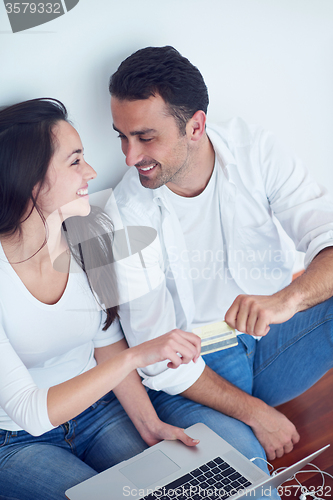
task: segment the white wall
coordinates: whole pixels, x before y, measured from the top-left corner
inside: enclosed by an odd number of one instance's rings
[[[79,4],[67,14],[47,24],[16,34],[11,32],[3,1],[0,5],[0,106],[35,97],[50,96],[62,100],[69,109],[71,118],[81,135],[88,160],[98,172],[98,178],[91,183],[91,192],[116,185],[126,169],[116,136],[112,129],[109,107],[108,80],[123,58],[139,48],[150,45],[173,45],[200,68],[210,91],[209,120],[222,121],[237,115],[272,130],[304,159],[312,173],[333,192],[333,0],[80,0]]]

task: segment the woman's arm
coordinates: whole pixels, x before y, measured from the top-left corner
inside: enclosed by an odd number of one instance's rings
[[[191,446],[198,444],[198,441],[191,438],[184,433],[183,429],[166,424],[159,419],[137,372],[133,370],[113,391],[145,442],[150,446],[158,442],[163,439],[173,440],[178,439],[185,443],[186,445]],[[123,340],[105,347],[95,349],[95,357],[98,364],[105,362],[129,347],[124,338]]]
[[[179,330],[174,330],[167,334],[132,348],[119,351],[114,357],[105,356],[103,362],[101,355],[97,366],[86,372],[65,382],[49,388],[47,398],[47,407],[50,422],[53,426],[57,426],[73,418],[82,412],[107,393],[117,386],[135,369],[164,360],[169,359],[168,367],[175,368],[183,363],[187,363],[193,359],[194,363],[200,356],[200,338],[193,334]],[[123,395],[125,391],[121,388],[118,392],[124,404],[129,411],[128,397]],[[133,379],[131,379],[130,387]]]

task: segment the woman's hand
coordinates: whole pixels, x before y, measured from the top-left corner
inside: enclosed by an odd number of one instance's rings
[[[201,339],[197,335],[177,329],[172,330],[172,331],[157,338],[143,343],[130,349],[134,358],[136,368],[141,368],[165,360],[170,360],[167,366],[170,368],[176,368],[181,364],[188,364],[192,359],[194,363],[197,361],[200,355],[201,347]]]
[[[173,330],[167,334],[132,348],[128,349],[125,339],[106,347],[95,350],[95,356],[98,362],[103,364],[107,360],[117,358],[119,354],[124,354],[132,367],[142,367],[170,358],[169,366],[175,368],[183,363],[187,363],[191,360],[196,361],[200,355],[201,339],[194,334],[178,330]],[[123,381],[116,385],[113,391],[135,426],[144,441],[151,446],[163,440],[179,440],[188,446],[196,446],[199,441],[191,438],[180,428],[164,423],[159,419],[137,372],[133,370]],[[121,365],[124,366],[124,358]]]
[[[146,443],[151,446],[163,440],[179,440],[188,446],[196,446],[199,442],[199,440],[191,438],[185,433],[183,429],[167,424],[163,422],[157,417],[154,421],[154,423],[150,422],[142,422],[141,425],[137,426],[141,436]]]
[[[139,377],[135,370],[160,361],[169,360],[168,367],[177,368],[180,364],[188,363],[192,360],[196,362],[200,355],[201,341],[199,337],[191,333],[178,330],[174,330],[162,336],[129,349],[124,339],[114,344],[94,350],[97,362],[97,366],[67,381],[49,388],[47,401],[49,418],[51,423],[55,427],[75,417],[111,390],[118,396],[121,386],[125,387],[124,393],[120,402],[138,429],[136,421],[140,412],[144,414],[142,421],[146,420],[148,413],[152,412],[153,408]],[[176,430],[173,439],[186,439],[181,430]],[[131,379],[136,377],[135,388],[129,388]],[[164,439],[165,429],[163,434],[157,433],[155,439]],[[145,408],[141,408],[145,397],[148,402]],[[133,403],[136,396],[138,397],[136,404]],[[124,405],[124,400],[128,399],[128,404]]]

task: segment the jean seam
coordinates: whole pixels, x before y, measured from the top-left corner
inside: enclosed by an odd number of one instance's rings
[[[7,431],[5,435],[4,441],[1,445],[0,443],[0,448],[1,448],[8,444],[10,440],[10,431]]]
[[[279,357],[279,355],[285,351],[297,342],[303,337],[324,324],[331,320],[333,316],[329,315],[324,318],[319,322],[312,324],[310,328],[302,330],[296,338],[295,337],[288,343],[287,343],[277,351],[262,365],[257,369],[255,375],[254,373],[254,378],[260,374],[263,371]]]
[[[71,450],[73,454],[76,454],[76,447],[74,442],[73,441],[75,438],[75,432],[76,420],[74,419],[72,419],[73,426],[72,435],[69,439],[65,436],[68,435],[69,427],[68,425],[68,429],[64,423],[62,426],[64,430],[64,436],[65,442],[69,445]]]

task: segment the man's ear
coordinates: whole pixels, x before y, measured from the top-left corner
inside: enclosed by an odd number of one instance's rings
[[[206,114],[202,110],[198,110],[192,117],[187,124],[187,129],[190,136],[191,140],[196,141],[200,140],[203,135],[205,134]]]

